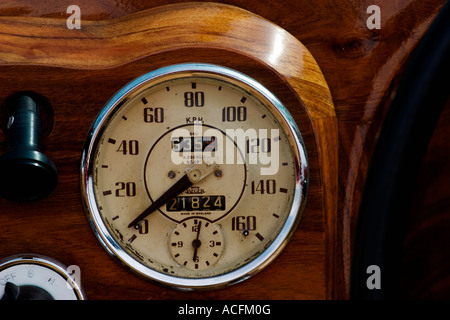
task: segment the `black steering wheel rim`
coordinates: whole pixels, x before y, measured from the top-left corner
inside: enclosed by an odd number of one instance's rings
[[[351,299],[394,299],[399,297],[401,251],[405,232],[405,223],[411,210],[411,196],[426,149],[440,115],[449,96],[450,54],[450,2],[446,2],[442,9],[417,47],[403,75],[395,97],[385,118],[371,161],[360,207],[352,257],[350,295]],[[370,275],[367,268],[374,265],[380,268],[380,289],[367,287],[367,280]]]

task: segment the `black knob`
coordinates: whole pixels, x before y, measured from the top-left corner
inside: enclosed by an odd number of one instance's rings
[[[44,154],[40,150],[42,134],[41,121],[39,113],[39,108],[32,96],[24,93],[15,96],[8,100],[7,109],[11,111],[7,121],[6,130],[8,146],[8,151],[0,157],[0,196],[15,201],[32,201],[40,199],[46,196],[53,191],[57,184],[57,171],[53,162]]]
[[[18,286],[10,282],[6,282],[5,287],[4,294],[1,300],[7,301],[15,300],[13,301],[22,300],[54,300],[54,298],[45,290],[41,288],[36,286],[28,285]]]

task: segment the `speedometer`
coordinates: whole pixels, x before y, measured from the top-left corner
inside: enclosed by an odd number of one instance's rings
[[[141,76],[124,87],[106,104],[91,128],[84,148],[81,170],[82,192],[87,214],[96,235],[106,250],[129,268],[144,277],[175,288],[186,290],[220,288],[246,279],[258,272],[274,259],[285,246],[298,225],[306,199],[308,180],[307,158],[299,129],[286,109],[277,97],[255,80],[235,70],[212,64],[182,64],[165,67]]]

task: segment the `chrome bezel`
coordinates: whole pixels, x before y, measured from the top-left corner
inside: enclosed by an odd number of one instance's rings
[[[132,81],[115,94],[106,104],[94,122],[88,134],[82,155],[81,166],[81,191],[83,201],[90,224],[96,236],[105,249],[114,257],[131,270],[144,277],[162,284],[176,289],[189,291],[194,290],[217,289],[240,282],[251,277],[260,271],[276,258],[284,248],[296,229],[301,217],[305,205],[308,186],[308,168],[306,152],[300,132],[294,120],[281,101],[257,81],[237,71],[221,66],[209,64],[188,63],[164,67],[146,74]],[[290,212],[281,230],[273,242],[255,259],[227,273],[216,276],[204,278],[184,278],[161,273],[144,265],[129,255],[114,238],[110,233],[101,216],[96,203],[93,174],[94,169],[94,156],[103,131],[114,114],[130,99],[143,90],[160,82],[185,77],[193,77],[196,76],[204,76],[222,80],[243,88],[265,104],[273,114],[287,134],[296,163],[296,178],[294,196]]]

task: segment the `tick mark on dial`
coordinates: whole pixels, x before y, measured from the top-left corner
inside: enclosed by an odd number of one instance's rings
[[[137,238],[137,236],[135,233],[132,237],[131,236],[129,240],[128,238],[128,242],[131,243]]]
[[[285,188],[280,188],[280,190],[279,191],[283,193],[287,193],[289,191]]]
[[[109,138],[108,141],[108,143],[115,144],[116,144],[116,140],[111,138]]]
[[[192,84],[192,89],[196,89],[197,87],[196,83],[194,81]]]
[[[244,103],[248,100],[247,99],[246,97],[241,97],[243,98],[239,101],[242,103]]]
[[[127,117],[123,116],[122,115],[122,119],[126,121],[127,119],[128,121]]]
[[[141,100],[144,105],[148,104],[148,102],[146,98],[144,96]]]
[[[262,240],[263,242],[264,238],[260,233],[256,233],[255,235],[261,242]]]
[[[105,191],[103,192],[103,196],[107,196],[112,194],[112,191],[110,190]]]

